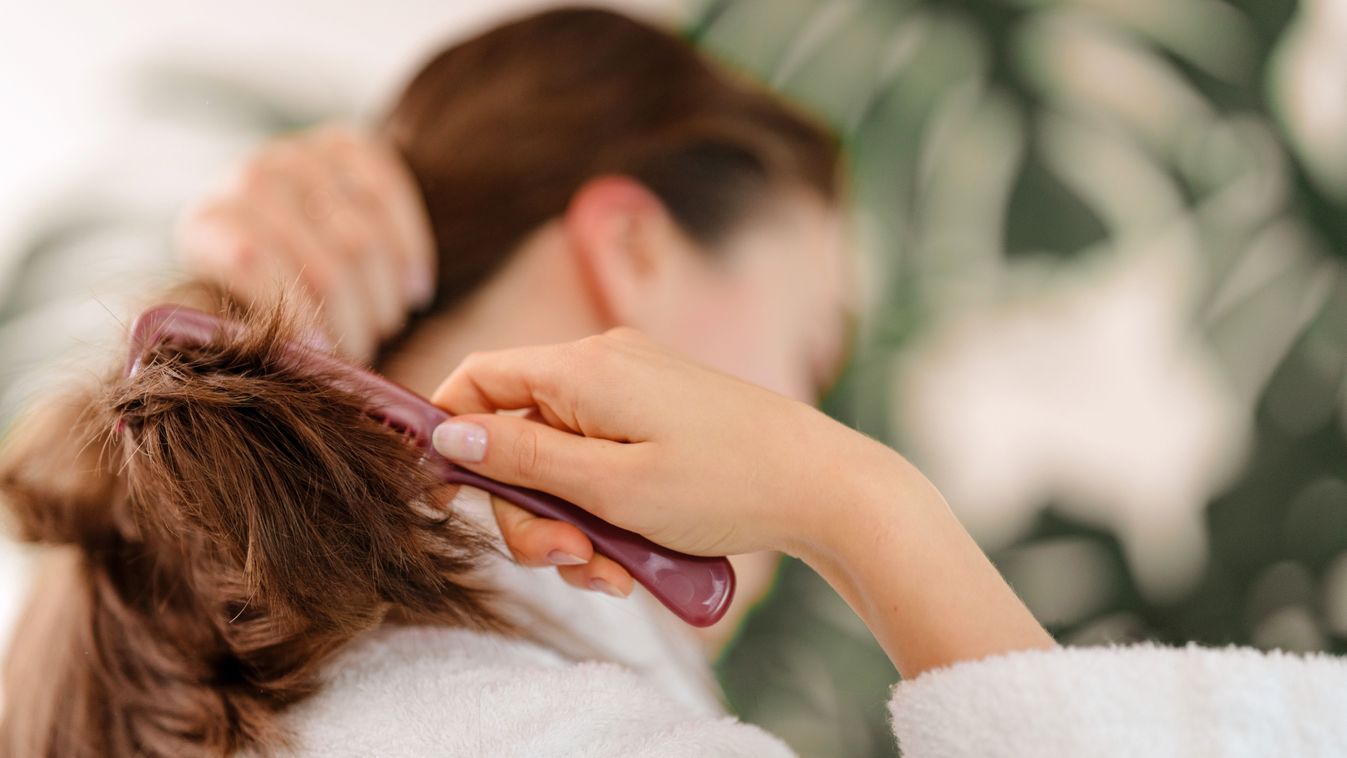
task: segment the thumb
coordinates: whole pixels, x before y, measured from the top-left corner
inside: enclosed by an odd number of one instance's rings
[[[457,416],[441,424],[433,431],[432,442],[437,452],[465,468],[505,483],[541,490],[586,507],[597,515],[600,504],[613,501],[617,489],[625,480],[623,474],[631,457],[627,444],[583,436],[560,430],[539,421],[509,415],[473,414]]]

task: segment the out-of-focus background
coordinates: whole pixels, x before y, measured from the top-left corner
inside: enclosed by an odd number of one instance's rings
[[[1035,613],[1064,643],[1086,645],[1147,639],[1347,653],[1347,1],[1332,0],[632,0],[607,4],[682,27],[697,44],[824,114],[849,147],[867,309],[853,364],[826,406],[833,415],[895,445],[931,476]],[[239,0],[225,11],[165,0],[62,0],[7,9],[0,35],[0,289],[0,425],[57,371],[81,371],[81,356],[115,328],[120,299],[163,273],[174,215],[266,136],[333,117],[374,114],[422,59],[450,39],[546,2]],[[881,703],[896,674],[847,607],[802,565],[786,564],[775,590],[719,664],[722,680],[739,715],[783,736],[805,755],[891,755]],[[0,550],[0,624],[8,625],[24,587],[25,555],[8,545]]]

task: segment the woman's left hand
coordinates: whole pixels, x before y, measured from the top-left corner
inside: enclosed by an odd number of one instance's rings
[[[435,253],[430,226],[414,179],[392,148],[375,137],[348,126],[328,124],[270,142],[249,157],[217,191],[186,213],[179,224],[180,256],[191,273],[221,285],[245,302],[266,304],[284,294],[312,309],[333,343],[346,357],[368,362],[381,342],[401,330],[410,311],[426,305],[434,295]],[[538,517],[495,497],[492,506],[505,543],[520,564],[536,567],[556,567],[566,581],[578,587],[625,597],[634,586],[631,577],[618,564],[594,552],[589,540],[571,525]]]
[[[312,309],[337,349],[349,358],[371,361],[380,342],[401,331],[411,310],[428,305],[435,291],[435,254],[431,229],[413,176],[390,145],[351,126],[324,125],[268,143],[247,159],[224,185],[184,215],[179,226],[179,253],[191,273],[216,282],[247,303],[273,302],[280,292]]]

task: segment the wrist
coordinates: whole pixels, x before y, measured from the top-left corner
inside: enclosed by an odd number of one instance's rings
[[[1013,650],[1050,647],[1054,642],[1027,610],[955,517],[934,485],[900,454],[858,434],[859,441],[848,450],[842,477],[835,469],[830,479],[832,494],[796,545],[793,552],[830,584],[858,614],[905,677],[962,660],[973,660]]]
[[[936,505],[943,508],[943,498],[918,470],[896,452],[880,442],[818,414],[828,425],[827,433],[814,435],[814,439],[823,441],[827,455],[814,455],[801,469],[803,474],[795,526],[783,551],[819,569],[820,564],[843,562],[858,551],[870,551],[877,542],[887,540],[911,511]]]

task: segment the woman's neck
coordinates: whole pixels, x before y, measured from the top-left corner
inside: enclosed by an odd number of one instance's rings
[[[607,328],[598,316],[591,295],[568,250],[560,225],[547,225],[531,236],[499,271],[455,307],[426,316],[378,366],[381,373],[423,396],[429,396],[461,360],[470,352],[575,340]]]

